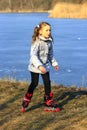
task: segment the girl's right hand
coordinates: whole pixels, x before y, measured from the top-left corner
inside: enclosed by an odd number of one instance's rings
[[[38,67],[40,71],[41,71],[44,75],[47,71],[44,66],[40,66]]]

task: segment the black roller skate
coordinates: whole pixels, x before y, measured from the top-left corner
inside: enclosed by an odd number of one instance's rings
[[[32,96],[32,94],[28,93],[26,94],[25,95],[22,103],[22,107],[21,112],[25,112],[25,108],[27,108],[31,100]]]
[[[44,111],[49,112],[60,112],[60,110],[59,105],[55,103],[52,99],[53,95],[51,92],[49,95],[45,95],[44,97],[45,105]]]

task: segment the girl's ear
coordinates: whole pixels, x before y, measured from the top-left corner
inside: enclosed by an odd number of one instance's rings
[[[40,29],[39,34],[42,35],[42,31]]]

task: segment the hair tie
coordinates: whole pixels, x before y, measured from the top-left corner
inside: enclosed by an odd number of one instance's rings
[[[38,25],[35,27],[39,28],[41,26]]]

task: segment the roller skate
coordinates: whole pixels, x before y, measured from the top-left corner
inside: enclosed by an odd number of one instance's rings
[[[51,92],[49,95],[45,95],[44,98],[45,104],[44,111],[47,112],[60,112],[60,109],[58,104],[55,104],[57,103],[52,100],[53,94]]]
[[[28,93],[26,93],[23,100],[22,105],[22,107],[21,112],[25,112],[25,108],[27,108],[31,100],[32,96],[32,94]]]

